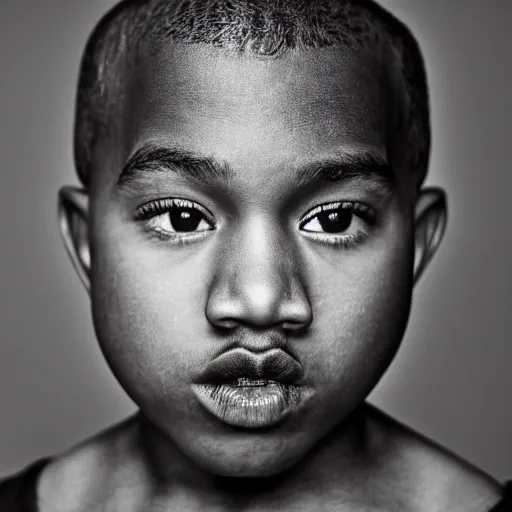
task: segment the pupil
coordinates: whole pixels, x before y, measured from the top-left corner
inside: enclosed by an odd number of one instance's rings
[[[188,232],[195,231],[202,219],[202,214],[195,209],[182,207],[177,208],[173,208],[169,214],[171,224],[174,230],[178,232]]]
[[[338,208],[337,210],[331,211],[323,212],[318,215],[318,220],[323,230],[328,233],[337,233],[342,232],[348,229],[351,223],[352,219],[352,211],[348,209],[344,208]]]

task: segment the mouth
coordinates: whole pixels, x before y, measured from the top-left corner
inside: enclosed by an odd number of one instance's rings
[[[243,349],[235,349],[220,356],[210,363],[199,380],[192,385],[192,390],[205,409],[222,422],[235,427],[251,429],[270,427],[282,421],[285,417],[299,406],[303,398],[302,388],[298,383],[303,374],[302,368],[296,360],[278,348],[258,355]]]

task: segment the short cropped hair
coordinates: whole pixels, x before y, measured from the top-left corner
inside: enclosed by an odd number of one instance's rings
[[[368,46],[387,38],[396,54],[405,85],[405,126],[400,127],[409,169],[419,175],[420,184],[428,169],[431,142],[427,80],[424,62],[418,43],[407,27],[391,14],[372,0],[124,0],[107,13],[93,31],[87,43],[81,65],[76,106],[74,152],[77,173],[82,184],[87,187],[92,170],[93,157],[98,140],[112,127],[117,98],[122,97],[124,81],[117,65],[122,59],[135,59],[143,46],[173,41],[184,44],[205,44],[263,57],[277,57],[290,49],[309,49],[333,47]]]

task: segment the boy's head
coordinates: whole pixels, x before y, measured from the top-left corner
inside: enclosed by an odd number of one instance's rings
[[[99,24],[87,47],[80,79],[75,143],[77,168],[86,191],[67,188],[61,192],[61,223],[67,247],[84,283],[90,288],[94,324],[101,347],[117,378],[156,430],[199,466],[216,474],[254,476],[275,474],[299,461],[320,439],[350,416],[376,384],[396,352],[407,322],[413,284],[437,248],[444,230],[445,206],[442,191],[419,189],[427,170],[430,140],[426,80],[421,56],[412,35],[399,22],[371,1],[242,0],[176,1],[124,1]]]

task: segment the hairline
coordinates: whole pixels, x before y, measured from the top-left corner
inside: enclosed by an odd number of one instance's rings
[[[127,71],[123,66],[136,64],[137,60],[165,45],[172,44],[183,47],[194,46],[221,50],[227,56],[240,56],[261,59],[277,59],[292,51],[309,53],[310,50],[347,49],[354,43],[361,49],[370,48],[374,53],[376,46],[375,41],[369,42],[367,38],[351,39],[349,44],[338,39],[335,44],[324,44],[314,47],[287,47],[282,44],[280,50],[269,56],[263,56],[243,48],[234,48],[209,43],[184,41],[180,38],[163,37],[158,33],[138,25],[139,32],[128,37],[127,33],[120,30],[121,37],[111,34],[112,29],[128,23],[126,19],[117,20],[123,5],[128,4],[127,10],[134,2],[126,1],[120,3],[106,15],[96,28],[90,39],[82,62],[81,75],[82,81],[84,65],[90,64],[85,60],[92,55],[98,59],[97,71],[99,75],[96,85],[96,108],[100,104],[104,112],[95,111],[96,120],[89,118],[89,144],[78,136],[84,119],[80,103],[81,81],[79,85],[75,131],[75,161],[80,180],[86,187],[92,170],[93,154],[98,142],[91,140],[101,134],[112,136],[114,114],[119,112],[118,108],[123,106],[121,101],[115,99],[122,95],[122,77],[126,76]],[[426,74],[419,45],[408,27],[379,5],[369,1],[370,5],[376,5],[380,15],[389,16],[395,25],[393,29],[404,32],[397,35],[384,26],[381,18],[375,18],[380,36],[379,44],[384,39],[394,55],[395,62],[399,68],[400,76],[404,84],[405,96],[403,100],[408,115],[412,115],[412,108],[424,107],[422,112],[413,113],[422,120],[413,122],[408,118],[409,127],[417,127],[418,123],[423,123],[423,131],[420,135],[423,139],[422,162],[413,162],[412,166],[423,167],[419,181],[421,183],[427,170],[430,150],[430,125]],[[419,101],[415,105],[406,73],[408,64],[403,61],[408,51],[418,58],[415,64],[424,75],[425,85],[423,102]],[[405,39],[412,43],[412,48],[400,49],[397,45],[397,37],[402,47]],[[94,51],[99,48],[103,51],[100,59]],[[84,145],[89,151],[84,162]],[[389,74],[391,65],[388,60],[385,64]],[[87,114],[91,114],[91,103],[84,108],[89,108]],[[135,44],[129,44],[129,39],[135,40]],[[94,34],[103,29],[103,34]],[[415,137],[413,133],[408,142]],[[113,91],[121,93],[116,95]]]

